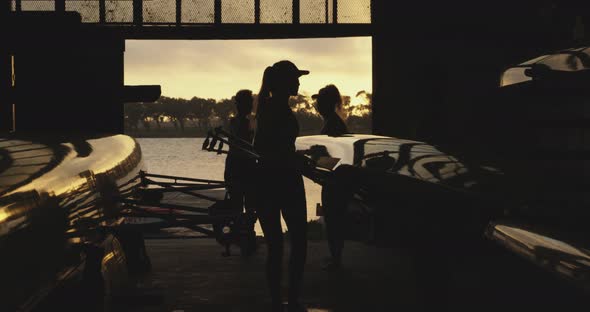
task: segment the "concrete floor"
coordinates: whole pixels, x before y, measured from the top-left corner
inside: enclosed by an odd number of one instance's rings
[[[466,311],[504,312],[513,311],[553,312],[558,311],[579,311],[579,307],[587,305],[587,296],[578,294],[577,290],[521,259],[513,256],[492,244],[487,252],[474,253],[472,249],[453,256],[448,277],[442,280],[445,254],[433,254],[424,261],[411,261],[408,253],[398,249],[377,247],[358,242],[346,241],[344,252],[344,269],[338,272],[321,271],[321,266],[328,253],[326,242],[311,240],[309,245],[302,300],[308,307],[310,312],[389,311]],[[237,249],[234,256],[222,257],[223,248],[213,239],[177,238],[146,239],[146,246],[152,262],[152,272],[143,278],[131,293],[104,306],[90,302],[66,292],[37,312],[57,311],[128,312],[236,312],[269,311],[270,302],[266,286],[264,267],[267,247],[261,242],[259,252],[248,258],[240,257]],[[419,292],[416,286],[417,279],[424,282]],[[289,251],[285,250],[285,269]],[[283,291],[287,280],[285,275]],[[419,264],[423,267],[412,267]]]
[[[266,246],[262,243],[257,254],[245,259],[234,249],[235,256],[225,257],[221,255],[223,248],[212,239],[148,239],[146,245],[152,261],[153,270],[140,285],[137,294],[112,303],[111,310],[136,312],[176,311],[267,311],[270,303],[265,281],[264,266],[266,254]],[[322,262],[328,254],[326,241],[310,241],[309,245],[302,301],[309,307],[309,311],[408,311],[415,303],[415,293],[410,275],[410,261],[391,249],[379,248],[356,242],[347,242],[344,255],[345,262],[343,270],[339,272],[326,272],[321,269]],[[285,250],[285,269],[289,251]],[[284,282],[285,290],[287,278],[285,274]]]

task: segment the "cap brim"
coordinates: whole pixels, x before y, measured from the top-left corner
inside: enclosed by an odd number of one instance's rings
[[[314,94],[310,97],[315,100],[316,99],[320,96],[318,94]]]
[[[298,72],[299,76],[306,75],[307,75],[311,72],[310,71],[306,70],[299,70]]]

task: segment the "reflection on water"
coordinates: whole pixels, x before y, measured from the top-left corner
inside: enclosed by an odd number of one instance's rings
[[[141,138],[136,140],[138,141],[142,149],[144,161],[149,173],[182,176],[187,177],[219,180],[223,180],[223,176],[225,161],[225,154],[219,155],[215,153],[202,151],[201,149],[204,138]],[[308,220],[317,219],[315,212],[316,203],[321,202],[321,190],[320,186],[305,178],[305,186],[306,192]],[[257,233],[262,233],[258,222],[256,228]]]

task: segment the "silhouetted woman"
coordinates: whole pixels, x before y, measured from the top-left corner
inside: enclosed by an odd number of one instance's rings
[[[242,230],[247,231],[248,235],[245,242],[240,242],[245,251],[244,255],[248,255],[256,249],[256,235],[254,231],[254,225],[256,220],[253,182],[251,180],[254,173],[255,163],[253,159],[243,152],[236,148],[230,146],[226,160],[224,176],[231,202],[233,206],[241,211],[245,208],[246,218],[245,223]],[[251,114],[253,106],[253,98],[252,91],[243,89],[237,92],[235,96],[235,103],[237,112],[237,116],[230,118],[230,132],[234,135],[247,142],[251,143],[253,138],[253,129],[249,117]]]
[[[268,247],[267,268],[267,277],[271,295],[273,311],[281,311],[281,281],[283,246],[283,235],[280,220],[281,212],[287,225],[290,239],[289,284],[288,298],[289,302],[289,311],[299,311],[304,310],[299,302],[300,292],[306,258],[307,240],[306,232],[307,222],[305,191],[302,176],[302,164],[295,155],[295,140],[299,132],[299,127],[296,119],[289,106],[289,97],[298,94],[299,77],[310,72],[299,70],[291,61],[280,61],[265,69],[261,88],[258,96],[257,119],[257,127],[254,140],[254,148],[262,157],[258,169],[260,200],[258,215]]]
[[[348,185],[348,181],[342,180],[340,176],[335,176],[328,179],[322,189],[322,204],[325,210],[325,219],[327,239],[331,256],[327,263],[323,267],[324,270],[332,270],[341,268],[342,258],[342,252],[344,245],[344,221],[347,203],[352,197],[352,186]],[[312,96],[316,103],[316,108],[322,117],[324,122],[321,134],[332,136],[340,136],[349,132],[343,120],[344,114],[344,110],[341,96],[338,89],[335,85],[331,84],[320,89],[318,93]]]
[[[321,133],[331,136],[340,136],[349,132],[343,120],[345,115],[341,96],[338,89],[335,85],[331,84],[320,89],[318,93],[311,97],[316,100],[316,107],[323,119],[324,123]]]

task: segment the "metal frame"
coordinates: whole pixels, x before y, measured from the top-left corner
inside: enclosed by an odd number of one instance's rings
[[[181,27],[170,27],[162,25],[158,26],[142,27],[131,27],[120,24],[116,25],[108,26],[109,30],[119,34],[126,39],[179,39],[188,40],[243,39],[285,39],[308,38],[330,38],[364,36],[373,36],[374,30],[372,26],[368,24],[300,24],[296,25],[290,24],[250,24],[188,25]]]
[[[182,23],[182,0],[174,0],[175,10],[175,15],[170,22],[145,22],[143,14],[143,4],[145,0],[131,0],[133,5],[133,17],[131,22],[108,22],[106,16],[106,0],[98,0],[98,22],[83,22],[84,27],[92,31],[101,32],[107,31],[112,34],[116,34],[126,39],[183,39],[187,40],[218,39],[274,39],[297,38],[318,38],[364,36],[372,36],[374,32],[372,25],[374,10],[374,0],[370,1],[371,9],[369,14],[371,21],[367,23],[340,23],[338,19],[338,0],[326,0],[325,6],[326,10],[325,21],[316,23],[300,23],[300,0],[293,0],[292,22],[274,24],[261,23],[261,0],[254,0],[254,23],[222,23],[222,2],[227,0],[214,0],[214,20],[209,23]],[[56,12],[64,12],[66,1],[83,1],[81,0],[55,0]],[[27,0],[15,0],[15,12],[22,12],[22,2]],[[332,8],[332,15],[328,15],[330,4]]]
[[[224,145],[232,146],[258,162],[264,162],[264,157],[258,154],[251,143],[244,140],[222,129],[222,127],[218,127],[209,131],[201,149],[219,154],[226,153],[223,149]],[[326,182],[326,178],[332,173],[331,168],[323,168],[318,165],[316,161],[312,159],[312,155],[306,153],[310,151],[303,151],[301,152],[294,152],[295,156],[300,160],[303,168],[303,175],[317,184],[322,185]]]
[[[338,24],[338,0],[325,0],[325,21],[316,23],[320,25],[325,24]],[[127,0],[133,2],[133,22],[124,24],[131,26],[134,25],[138,26],[143,25],[158,25],[159,23],[146,23],[143,19],[143,4],[145,0]],[[182,23],[181,17],[182,5],[182,0],[175,0],[175,21],[169,23],[160,23],[170,26],[174,25],[179,26],[198,25],[191,23]],[[203,23],[206,25],[218,25],[222,24],[222,1],[229,1],[227,0],[214,0],[214,19],[212,23]],[[296,25],[300,24],[300,9],[301,7],[300,0],[292,0],[292,22],[286,24],[292,24]],[[99,23],[87,23],[90,24],[114,24],[106,22],[105,15],[106,0],[98,0],[99,8]],[[254,24],[260,24],[260,0],[254,0]],[[68,1],[85,1],[83,0],[54,0],[56,12],[65,12],[65,3]],[[38,0],[15,0],[16,10],[18,12],[22,11],[22,1],[40,1]],[[330,23],[328,10],[330,6],[330,1],[332,1],[332,21]],[[371,24],[373,11],[372,9],[374,0],[370,0],[371,10],[371,21],[365,24]]]
[[[221,199],[214,198],[198,192],[200,191],[218,189],[225,189],[225,183],[222,181],[184,177],[154,174],[141,171],[139,175],[132,180],[141,179],[140,188],[121,197],[119,201],[123,205],[120,216],[130,218],[159,218],[162,222],[142,224],[124,224],[140,231],[153,228],[185,227],[204,235],[191,238],[214,238],[225,247],[224,256],[230,256],[230,245],[237,244],[242,248],[246,248],[240,243],[243,233],[240,228],[246,217],[242,210],[234,209],[227,198]],[[178,192],[211,202],[210,206],[206,208],[160,202],[160,200],[151,200],[140,195],[159,195],[172,192]],[[211,225],[213,230],[204,226],[205,225]]]

